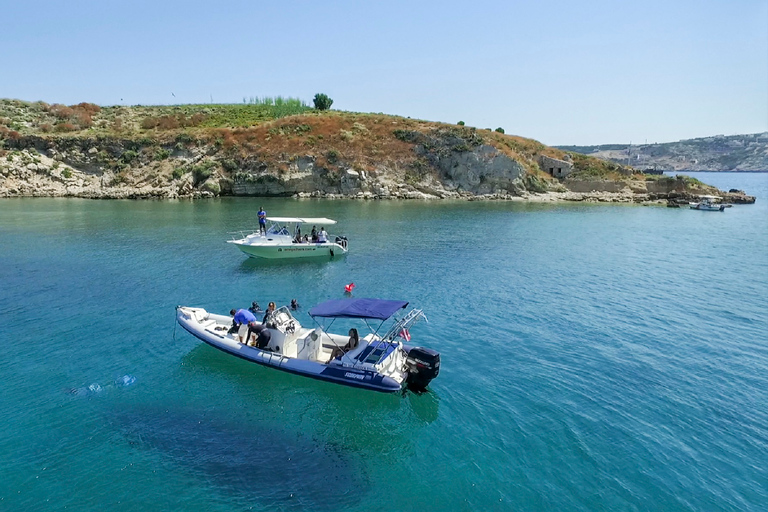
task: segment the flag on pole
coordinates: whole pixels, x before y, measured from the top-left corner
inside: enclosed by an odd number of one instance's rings
[[[411,339],[410,333],[409,333],[408,329],[405,328],[400,331],[399,336],[403,338],[406,341],[410,341]]]

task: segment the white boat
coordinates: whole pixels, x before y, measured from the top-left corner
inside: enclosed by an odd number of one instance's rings
[[[716,196],[705,195],[700,197],[700,202],[693,202],[689,203],[689,207],[693,209],[705,211],[723,211],[727,206],[718,202],[720,198]]]
[[[308,314],[314,319],[331,319],[331,326],[336,318],[359,319],[368,327],[371,320],[380,321],[378,326],[350,347],[350,336],[328,333],[318,322],[318,328],[304,328],[286,307],[279,308],[273,316],[274,320],[266,325],[272,335],[269,344],[263,349],[241,343],[239,337],[247,335],[247,328],[241,327],[241,332],[229,333],[232,322],[231,316],[210,313],[201,308],[177,306],[177,322],[189,333],[215,348],[245,360],[284,371],[339,384],[383,392],[398,392],[408,388],[421,391],[439,374],[440,356],[438,352],[424,347],[414,347],[402,343],[410,339],[409,328],[424,316],[421,310],[413,309],[398,319],[392,317],[404,311],[409,302],[366,298],[349,298],[327,301],[311,309]],[[393,320],[382,334],[378,333],[389,319]]]
[[[268,225],[265,233],[255,231],[249,234],[245,232],[232,233],[232,239],[226,242],[236,245],[244,254],[254,258],[281,259],[344,256],[348,250],[348,242],[346,236],[322,235],[320,230],[326,226],[336,224],[335,220],[324,218],[267,217]],[[302,230],[302,226],[311,226],[316,227],[320,237],[313,240],[310,234],[310,229]]]

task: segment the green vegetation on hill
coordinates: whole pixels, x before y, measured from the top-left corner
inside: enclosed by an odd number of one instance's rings
[[[535,140],[507,134],[501,126],[495,130],[425,121],[389,115],[346,112],[328,109],[333,100],[318,93],[315,109],[293,98],[244,98],[242,104],[100,106],[85,102],[72,106],[0,99],[0,173],[6,177],[0,184],[2,194],[81,194],[91,196],[125,197],[120,193],[159,197],[192,196],[203,193],[214,195],[270,195],[325,194],[374,197],[451,197],[524,195],[528,192],[564,191],[570,181],[642,181],[626,166],[547,146]],[[544,157],[572,162],[575,171],[562,181],[539,169]]]

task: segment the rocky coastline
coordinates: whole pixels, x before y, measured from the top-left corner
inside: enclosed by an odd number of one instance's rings
[[[665,204],[669,201],[685,202],[697,200],[701,194],[719,195],[726,204],[754,204],[755,198],[740,191],[723,192],[713,188],[691,189],[673,180],[647,182],[640,179],[619,181],[609,180],[567,179],[557,183],[547,183],[544,189],[528,190],[523,179],[519,179],[512,190],[477,191],[432,179],[425,183],[409,184],[391,178],[394,173],[382,167],[375,177],[350,169],[345,171],[337,184],[306,183],[307,168],[312,163],[310,158],[305,158],[304,164],[297,160],[294,172],[272,180],[237,179],[223,174],[209,176],[200,184],[192,173],[175,178],[161,176],[150,168],[136,167],[127,177],[108,169],[101,169],[94,163],[100,151],[95,147],[84,152],[66,153],[51,149],[44,151],[28,148],[9,153],[0,160],[0,198],[21,197],[67,197],[97,199],[196,199],[224,196],[270,196],[304,198],[377,200],[397,199],[422,200],[452,199],[475,201],[482,200],[513,201]],[[204,160],[205,150],[191,152],[168,162],[172,167],[179,164],[188,165]]]

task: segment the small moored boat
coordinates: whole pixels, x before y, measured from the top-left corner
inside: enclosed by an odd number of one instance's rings
[[[693,209],[705,211],[723,211],[727,206],[718,202],[720,198],[716,196],[705,195],[700,197],[700,202],[693,202],[689,203],[689,207]]]
[[[318,328],[304,328],[286,307],[279,308],[265,327],[269,329],[272,338],[264,349],[241,343],[237,332],[229,333],[232,320],[230,316],[210,313],[201,308],[177,306],[177,322],[189,333],[215,348],[245,360],[284,371],[339,384],[383,392],[397,392],[407,388],[422,390],[439,374],[440,356],[438,352],[424,347],[413,347],[402,342],[410,340],[409,328],[425,315],[420,309],[413,309],[398,319],[392,317],[405,310],[409,302],[366,298],[350,298],[324,302],[308,311],[312,319],[331,319],[331,326],[336,318],[359,319],[367,326],[372,319],[380,321],[379,326],[361,338],[354,329],[354,340],[348,336],[330,333],[318,324]],[[392,323],[383,333],[379,332],[390,318]]]
[[[331,257],[345,255],[348,250],[347,237],[327,234],[324,230],[325,225],[334,225],[337,221],[326,218],[267,217],[269,224],[265,233],[258,231],[232,233],[232,239],[226,242],[235,245],[244,253],[250,257],[272,259],[284,259],[318,257]],[[315,237],[306,230],[302,233],[302,226],[312,226],[316,229]]]

